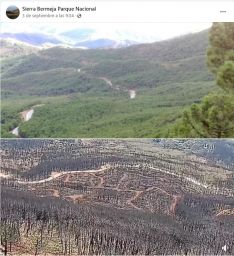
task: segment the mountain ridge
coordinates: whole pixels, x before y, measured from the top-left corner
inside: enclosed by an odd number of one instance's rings
[[[41,33],[1,33],[0,36],[0,40],[14,40],[20,42],[18,43],[23,43],[27,44],[32,47],[39,47],[44,48],[56,46],[62,46],[64,45],[68,47],[77,48],[81,47],[84,48],[91,49],[114,48],[126,47],[132,45],[140,43],[135,41],[129,40],[120,40],[102,37],[96,38],[78,38],[71,40],[65,36],[53,36]]]
[[[25,56],[14,58],[9,58],[2,63],[2,98],[8,107],[9,101],[17,98],[25,99],[21,102],[33,102],[23,108],[14,107],[14,116],[31,106],[39,104],[45,104],[41,107],[36,109],[33,118],[28,122],[20,123],[21,136],[25,137],[50,136],[65,136],[71,137],[75,136],[108,137],[137,137],[148,136],[152,137],[165,136],[169,128],[181,114],[186,107],[195,102],[199,102],[202,97],[214,89],[214,80],[206,65],[206,49],[208,45],[208,30],[156,43],[130,46],[125,48],[109,49],[92,49],[86,50],[74,48],[56,47],[47,48]],[[13,116],[7,110],[3,112],[6,119],[5,131],[15,128]],[[38,121],[48,128],[46,134],[44,128],[38,126]],[[60,116],[66,116],[67,120],[63,125]],[[84,113],[78,115],[77,108]],[[60,125],[67,128],[57,129]],[[53,100],[48,103],[48,97]],[[38,136],[36,130],[41,130]]]

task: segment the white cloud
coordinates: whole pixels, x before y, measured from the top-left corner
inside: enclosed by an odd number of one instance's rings
[[[197,32],[209,28],[211,25],[211,23],[105,23],[93,24],[59,23],[56,24],[54,23],[43,25],[32,23],[25,24],[21,23],[16,25],[11,23],[3,23],[1,29],[1,33],[42,33],[54,36],[59,37],[62,33],[74,30],[85,29],[92,29],[95,31],[89,35],[89,39],[106,38],[117,40],[131,40],[139,42],[151,42],[158,41],[186,34],[191,33]]]

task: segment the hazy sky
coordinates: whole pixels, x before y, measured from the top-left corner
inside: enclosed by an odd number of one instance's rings
[[[32,33],[42,33],[60,38],[62,33],[71,31],[88,29],[93,31],[89,34],[89,39],[106,38],[117,40],[131,40],[139,42],[152,42],[166,39],[190,33],[201,31],[210,27],[212,23],[101,23],[97,24],[91,23],[87,24],[65,23],[38,24],[32,23],[18,23],[17,25],[12,23],[3,23],[1,27],[1,33]],[[68,41],[72,41],[72,38],[67,38]]]

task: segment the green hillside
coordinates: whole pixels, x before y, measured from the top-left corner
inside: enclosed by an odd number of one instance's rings
[[[88,50],[54,47],[21,57],[9,58],[3,61],[2,70],[2,137],[14,136],[8,132],[19,124],[21,137],[150,137],[167,136],[170,129],[186,108],[195,102],[199,102],[201,98],[214,88],[213,76],[209,72],[206,66],[206,49],[208,45],[208,30],[198,33],[188,35],[165,41],[149,44],[145,44],[116,49],[105,49]],[[32,119],[26,122],[21,122],[19,116],[20,112],[37,104],[45,104],[36,109]],[[135,90],[135,98],[130,99],[131,91]]]

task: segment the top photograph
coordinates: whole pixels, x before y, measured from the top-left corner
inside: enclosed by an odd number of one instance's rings
[[[1,137],[6,138],[156,138],[160,137],[177,138],[234,138],[234,22],[196,23],[173,23],[169,22],[153,23],[58,23],[43,24],[37,23],[18,24],[9,22],[2,26],[0,35],[1,49]],[[17,17],[21,15],[17,7],[10,6],[6,13],[8,19],[17,21]]]

